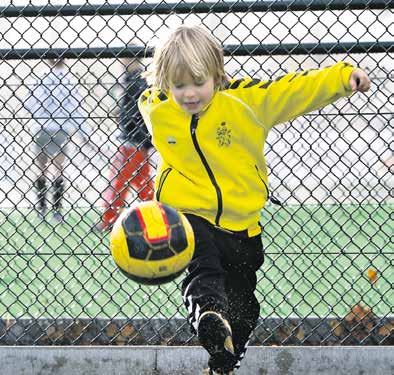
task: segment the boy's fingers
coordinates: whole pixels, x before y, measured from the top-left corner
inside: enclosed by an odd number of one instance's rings
[[[355,71],[350,84],[353,92],[361,91],[362,92],[368,91],[370,87],[370,81],[368,77],[363,72]]]
[[[366,76],[364,79],[360,80],[360,84],[359,82],[357,89],[363,92],[370,90],[370,81]]]
[[[355,79],[351,79],[350,84],[352,91],[355,92],[358,90],[358,87],[360,83],[360,79],[358,78],[353,78]]]

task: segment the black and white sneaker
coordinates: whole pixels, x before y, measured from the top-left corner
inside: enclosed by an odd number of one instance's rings
[[[224,375],[233,374],[233,370],[237,362],[237,358],[234,354],[234,350],[231,327],[228,321],[222,317],[222,315],[213,311],[207,311],[200,315],[197,331],[200,344],[206,349],[210,355],[210,358],[208,364],[210,368],[208,374],[222,374]]]
[[[218,372],[213,370],[209,368],[208,369],[204,369],[202,375],[233,375],[235,374],[234,371],[231,370],[227,372]]]

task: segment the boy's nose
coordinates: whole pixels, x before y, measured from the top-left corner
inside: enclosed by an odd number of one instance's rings
[[[184,96],[187,98],[193,98],[195,95],[195,91],[192,89],[186,89],[184,93]]]

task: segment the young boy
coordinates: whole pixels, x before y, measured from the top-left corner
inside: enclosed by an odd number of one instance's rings
[[[193,332],[197,333],[200,342],[210,355],[207,374],[232,374],[245,354],[248,341],[259,316],[259,304],[254,294],[256,286],[256,272],[263,263],[264,258],[259,221],[262,209],[269,196],[266,164],[263,153],[265,140],[273,126],[322,107],[356,91],[368,91],[371,82],[365,72],[346,63],[340,62],[328,68],[288,74],[271,81],[262,81],[250,78],[228,79],[224,71],[223,51],[216,40],[202,28],[182,26],[178,28],[160,48],[156,49],[151,69],[146,76],[152,87],[144,92],[139,99],[139,107],[145,122],[153,137],[153,143],[161,155],[156,182],[156,199],[185,213],[193,228],[196,240],[195,253],[182,286],[183,298]]]

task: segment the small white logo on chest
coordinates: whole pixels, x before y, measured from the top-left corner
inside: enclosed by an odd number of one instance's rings
[[[176,144],[176,138],[172,136],[168,136],[167,139],[167,143],[170,144]]]

